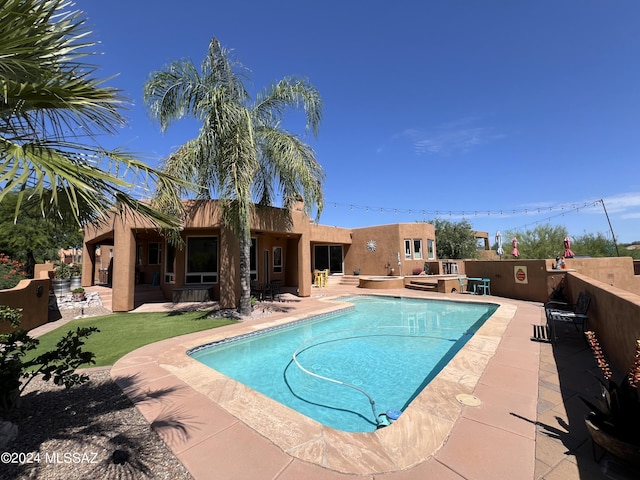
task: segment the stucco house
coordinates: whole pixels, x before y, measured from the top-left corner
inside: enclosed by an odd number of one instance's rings
[[[146,220],[130,215],[112,214],[108,221],[85,227],[83,251],[83,286],[91,286],[99,281],[99,263],[105,264],[105,258],[100,259],[96,252],[110,255],[108,283],[112,286],[114,312],[133,310],[136,285],[144,284],[157,286],[167,299],[175,299],[177,292],[204,289],[225,308],[237,307],[240,293],[239,268],[239,248],[236,237],[222,224],[218,201],[188,202],[189,214],[181,231],[184,248],[175,248]],[[278,279],[284,287],[302,297],[311,296],[314,270],[329,270],[330,275],[351,274],[356,270],[365,275],[410,275],[415,268],[423,268],[425,261],[436,259],[435,231],[433,225],[419,222],[376,226],[352,229],[322,225],[314,222],[298,204],[288,216],[285,210],[273,207],[257,207],[251,221],[251,279],[265,284]]]

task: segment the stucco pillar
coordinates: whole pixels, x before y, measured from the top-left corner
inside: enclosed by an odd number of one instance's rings
[[[115,221],[114,226],[113,271],[112,276],[112,311],[117,312],[129,311],[134,309],[135,269],[136,244],[134,231],[122,221]]]
[[[219,254],[219,271],[218,280],[220,284],[220,308],[237,308],[240,296],[239,267],[239,249],[238,242],[233,233],[227,228],[222,227],[220,235]]]
[[[92,286],[94,283],[95,261],[95,254],[96,248],[95,244],[88,245],[83,242],[82,261],[82,269],[81,273],[82,279],[82,286],[85,287]]]
[[[303,233],[298,239],[298,293],[300,297],[309,297],[311,294],[312,279],[311,262],[311,245],[309,233]]]

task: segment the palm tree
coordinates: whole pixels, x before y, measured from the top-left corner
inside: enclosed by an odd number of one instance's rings
[[[158,120],[163,132],[173,121],[189,116],[200,119],[202,124],[197,137],[187,142],[165,160],[164,169],[165,173],[202,186],[198,194],[199,199],[211,199],[217,193],[223,213],[224,222],[238,238],[240,249],[240,280],[241,284],[240,313],[247,316],[250,312],[250,215],[255,205],[272,205],[279,194],[287,212],[295,199],[303,199],[307,214],[315,208],[319,216],[323,205],[322,186],[324,174],[311,147],[298,136],[284,130],[281,122],[287,109],[303,109],[306,116],[306,130],[317,136],[322,110],[321,99],[318,90],[306,80],[289,77],[267,88],[252,101],[243,84],[241,65],[231,59],[228,51],[222,47],[217,39],[212,38],[200,72],[190,60],[175,61],[163,70],[152,73],[144,88],[144,97],[152,116]],[[162,204],[164,192],[158,188],[157,199]]]
[[[153,184],[164,185],[175,180],[137,160],[133,155],[119,149],[104,149],[97,141],[97,135],[115,133],[125,122],[120,112],[126,101],[117,90],[103,85],[103,81],[93,77],[96,68],[83,61],[95,43],[88,40],[82,12],[67,10],[73,4],[68,0],[4,0],[0,8],[0,134],[0,202],[10,192],[17,192],[16,217],[24,201],[35,202],[44,216],[53,214],[70,217],[80,224],[105,218],[114,207],[123,212],[143,215],[159,227],[176,227],[180,219],[154,208],[147,202],[138,200],[137,196],[151,196]]]

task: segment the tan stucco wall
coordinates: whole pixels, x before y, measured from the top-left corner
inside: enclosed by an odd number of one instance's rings
[[[545,302],[549,300],[549,290],[547,284],[547,264],[545,260],[508,260],[496,261],[466,260],[465,265],[465,270],[467,277],[490,278],[491,294],[516,299]],[[517,283],[515,274],[521,267],[525,267],[527,274],[526,283]]]
[[[4,290],[0,290],[0,305],[4,305],[14,308],[22,308],[21,327],[25,330],[30,330],[48,322],[48,309],[50,285],[50,279],[47,277],[38,279],[24,280],[20,281],[17,286],[11,289]],[[0,333],[6,333],[12,330],[8,323],[4,321],[0,323]]]
[[[465,261],[465,272],[468,277],[491,278],[491,294],[510,298],[544,302],[548,301],[552,288],[557,286],[562,278],[567,272],[576,271],[593,279],[627,291],[635,293],[640,291],[640,277],[633,274],[633,263],[631,258],[627,257],[595,258],[566,259],[567,270],[552,270],[554,260],[550,259],[540,260],[509,260],[493,261],[469,260]],[[515,278],[515,273],[519,267],[526,267],[528,283],[518,283]]]
[[[355,270],[359,270],[361,275],[389,275],[392,268],[394,275],[411,275],[414,268],[423,268],[428,256],[428,239],[434,240],[434,253],[435,251],[435,231],[433,225],[419,222],[366,227],[351,230],[352,243],[345,255],[345,273],[351,274]],[[422,259],[405,259],[404,252],[404,239],[422,239]],[[376,241],[377,249],[373,252],[367,251],[367,243],[371,240]],[[400,254],[400,269],[398,265],[398,254]]]
[[[634,274],[634,262],[632,257],[610,257],[606,258],[569,258],[564,260],[568,269],[574,269],[582,274],[599,281],[622,289],[640,295],[640,276]]]
[[[584,292],[591,296],[591,301],[588,312],[588,328],[594,331],[610,363],[620,375],[627,374],[634,361],[636,340],[640,338],[640,296],[630,292],[594,279],[581,273],[568,273],[565,282],[570,301],[575,302],[579,293]]]
[[[53,278],[53,273],[55,265],[51,263],[45,263],[43,264],[36,264],[34,267],[34,279],[38,279],[42,278],[47,279]]]

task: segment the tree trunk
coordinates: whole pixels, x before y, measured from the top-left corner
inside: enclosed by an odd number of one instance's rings
[[[240,218],[240,222],[238,235],[240,252],[240,265],[239,267],[241,292],[240,293],[239,312],[241,316],[249,316],[251,313],[250,284],[250,248],[251,244],[250,229],[248,223],[250,217],[247,214],[246,218]]]

